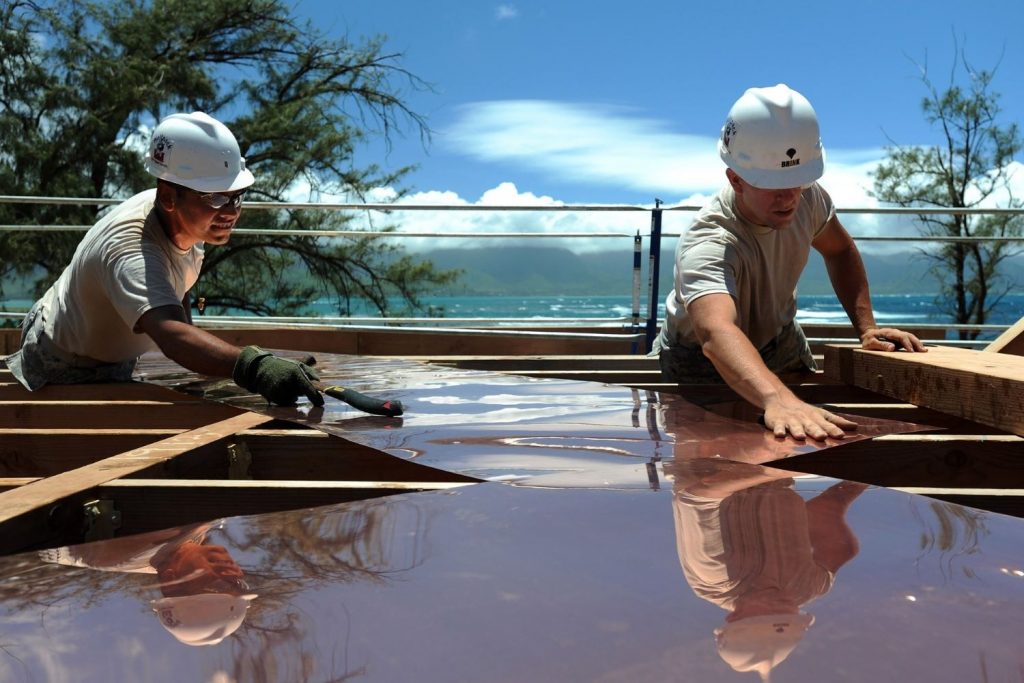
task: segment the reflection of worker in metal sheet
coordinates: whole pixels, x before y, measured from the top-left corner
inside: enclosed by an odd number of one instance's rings
[[[706,460],[677,461],[665,469],[674,480],[674,513],[679,557],[686,580],[698,596],[727,610],[724,625],[715,630],[718,653],[735,671],[756,671],[767,682],[772,669],[788,657],[815,619],[800,608],[831,590],[837,570],[856,555],[859,543],[843,517],[849,506],[867,486],[849,481],[837,483],[807,502],[794,489],[790,472],[743,464]]]
[[[215,645],[236,631],[244,621],[250,603],[256,596],[248,591],[242,570],[223,546],[205,543],[207,534],[220,524],[213,522],[113,539],[100,542],[40,551],[40,558],[49,562],[106,571],[147,574],[156,574],[159,580],[158,586],[163,597],[151,601],[151,606],[165,629],[181,642],[188,645]]]

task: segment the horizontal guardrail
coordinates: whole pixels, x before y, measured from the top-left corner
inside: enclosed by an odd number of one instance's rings
[[[656,199],[654,205],[553,204],[501,205],[245,201],[246,210],[282,210],[361,211],[391,214],[406,212],[620,212],[647,213],[651,215],[651,230],[645,235],[650,245],[646,322],[640,319],[639,282],[641,232],[606,231],[514,232],[457,232],[413,230],[321,230],[241,228],[234,231],[239,235],[300,236],[321,238],[342,237],[514,239],[617,239],[630,238],[634,244],[633,315],[596,318],[525,317],[519,318],[453,318],[307,317],[196,316],[196,324],[225,326],[324,325],[348,329],[421,329],[427,325],[435,331],[466,331],[467,327],[486,327],[490,331],[500,330],[504,326],[537,327],[608,326],[632,333],[645,326],[648,349],[659,321],[658,271],[662,237],[678,237],[682,232],[661,231],[661,215],[665,212],[694,212],[702,209],[700,205],[685,204],[666,206]],[[845,207],[835,209],[840,214],[908,215],[1024,215],[1024,208],[868,207]],[[857,241],[896,242],[966,243],[1000,241],[1012,243],[1024,242],[1024,236],[853,235]],[[120,204],[125,198],[91,198],[0,195],[0,204],[29,204],[107,206]],[[900,326],[940,329],[950,333],[965,330],[999,333],[1009,325],[969,325],[899,322]],[[0,224],[0,231],[87,231],[92,225],[52,224]],[[932,343],[955,346],[984,346],[985,341],[928,340]],[[828,343],[858,342],[853,337],[814,337],[813,342]],[[0,319],[18,319],[25,314],[15,311],[0,311]],[[552,332],[523,332],[527,334],[559,334]],[[621,331],[613,336],[621,340],[624,335]]]

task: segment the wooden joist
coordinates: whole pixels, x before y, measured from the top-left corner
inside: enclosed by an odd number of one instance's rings
[[[74,494],[138,471],[202,445],[220,439],[244,429],[249,429],[270,421],[269,417],[247,412],[231,418],[172,436],[154,443],[122,453],[86,466],[58,474],[13,490],[0,494],[0,526],[27,512],[35,510]]]
[[[990,352],[1007,354],[1020,356],[1024,356],[1024,318],[1023,318],[1006,330],[983,350],[986,352]]]
[[[1024,435],[1024,357],[945,347],[931,347],[927,353],[888,353],[868,351],[852,346],[830,346],[826,348],[825,373],[829,378],[858,386],[891,397],[1019,435]]]

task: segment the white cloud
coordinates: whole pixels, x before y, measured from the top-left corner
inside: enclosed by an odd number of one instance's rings
[[[495,14],[498,20],[507,20],[517,18],[519,14],[518,8],[514,5],[510,4],[501,4],[497,6]]]
[[[662,194],[695,191],[714,191],[724,179],[713,141],[706,137],[672,132],[665,121],[635,116],[632,109],[599,105],[570,104],[535,100],[514,100],[475,103],[462,108],[455,124],[438,136],[438,140],[452,150],[486,162],[512,163],[544,172],[557,180],[617,187]]]
[[[665,199],[665,206],[700,206],[724,184],[724,167],[716,151],[717,136],[698,136],[674,132],[666,121],[640,117],[630,108],[518,100],[479,103],[463,107],[456,123],[441,136],[449,149],[508,170],[511,177],[520,168],[539,170],[549,177],[553,186],[567,182],[628,189]],[[456,206],[454,211],[395,210],[385,218],[374,212],[372,225],[395,224],[401,232],[432,233],[433,237],[410,237],[401,241],[409,250],[521,243],[523,238],[498,238],[509,233],[597,233],[618,235],[602,239],[593,237],[530,239],[529,245],[563,246],[579,251],[632,249],[631,235],[638,231],[646,237],[650,228],[650,213],[643,211],[473,211],[470,207],[501,206],[561,207],[566,203],[553,196],[521,192],[512,182],[503,182],[473,200],[450,190],[435,189],[403,197],[397,204]],[[918,234],[913,217],[905,215],[878,215],[842,212],[844,208],[876,208],[880,203],[871,195],[873,171],[884,157],[884,150],[877,148],[846,150],[828,148],[826,171],[821,182],[833,198],[845,226],[856,236],[908,236]],[[669,244],[688,223],[693,211],[666,211],[663,226]],[[920,243],[864,241],[860,247],[865,251],[902,251],[919,247]],[[398,194],[391,188],[377,188],[366,198],[371,202],[392,202]],[[1024,169],[1013,163],[1014,196],[1024,196]],[[357,200],[323,196],[320,201],[353,201]],[[362,215],[356,220],[368,228],[370,219]]]

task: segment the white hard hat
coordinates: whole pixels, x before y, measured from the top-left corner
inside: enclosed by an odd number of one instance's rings
[[[814,621],[814,616],[803,613],[752,616],[729,623],[715,631],[719,654],[723,660],[738,672],[756,671],[764,681],[769,680],[771,670],[787,658],[795,648]]]
[[[225,125],[203,112],[173,114],[166,117],[159,123],[153,133],[146,159],[147,171],[158,178],[202,192],[228,192],[243,189],[253,184],[254,176],[246,167],[235,137]]]
[[[195,646],[218,644],[226,637],[235,632],[241,625],[245,617],[250,601],[256,597],[254,594],[238,595],[219,593],[202,593],[194,595],[167,597],[152,601],[152,608],[158,615],[161,623],[176,639],[185,644]]]
[[[806,186],[820,178],[824,171],[825,152],[821,142],[817,116],[809,101],[802,95],[782,83],[773,87],[748,89],[731,108],[721,132],[719,143],[719,154],[726,165],[752,186],[764,189],[786,189]]]

